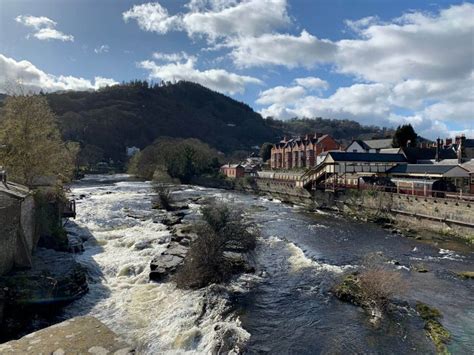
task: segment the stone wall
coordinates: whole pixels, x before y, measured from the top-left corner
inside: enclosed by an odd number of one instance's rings
[[[32,196],[28,196],[23,200],[10,197],[5,194],[0,194],[0,276],[11,270],[14,266],[21,267],[31,267],[31,255],[36,245],[37,240],[35,230],[34,200]]]
[[[384,192],[370,191],[347,190],[336,194],[331,192],[317,191],[310,193],[306,189],[298,188],[290,181],[280,181],[268,179],[256,179],[256,192],[265,193],[281,200],[314,207],[336,209],[340,211],[369,216],[387,217],[395,221],[402,221],[406,224],[416,228],[430,229],[437,232],[442,231],[458,235],[470,241],[474,241],[474,203],[465,201],[440,198],[392,194]]]

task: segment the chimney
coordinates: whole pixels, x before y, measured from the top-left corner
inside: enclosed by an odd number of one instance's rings
[[[287,136],[284,136],[283,139],[284,142],[287,142]]]
[[[442,140],[438,137],[436,141],[436,150],[435,161],[438,162],[441,160],[440,157],[441,141]]]
[[[446,146],[449,147],[453,144],[453,139],[451,138],[446,138],[445,143]]]

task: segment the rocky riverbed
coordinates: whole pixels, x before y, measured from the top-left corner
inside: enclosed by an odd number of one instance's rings
[[[87,272],[89,292],[66,308],[62,317],[66,319],[83,315],[96,317],[135,347],[140,354],[170,353],[295,353],[304,354],[327,353],[376,353],[383,349],[387,353],[432,353],[436,350],[425,329],[428,320],[422,319],[415,308],[421,302],[439,310],[443,317],[435,318],[450,334],[447,350],[453,353],[467,354],[474,345],[474,287],[472,279],[461,275],[469,275],[474,266],[474,254],[470,248],[453,249],[425,243],[384,229],[377,225],[348,219],[343,216],[322,211],[308,212],[297,206],[284,205],[277,200],[215,189],[187,186],[176,186],[172,194],[173,200],[182,207],[176,211],[154,210],[156,195],[150,182],[130,181],[128,176],[92,176],[72,186],[72,192],[77,197],[78,217],[68,228],[70,234],[82,241],[83,252],[77,253],[75,258]],[[172,274],[183,258],[194,237],[191,226],[198,219],[200,205],[205,198],[215,198],[244,209],[246,217],[258,225],[262,232],[247,273],[238,274],[226,285],[214,285],[198,290],[179,290],[172,280]],[[373,327],[363,309],[334,298],[333,287],[342,276],[358,267],[370,252],[385,256],[387,268],[400,272],[408,288],[395,308],[378,327]]]

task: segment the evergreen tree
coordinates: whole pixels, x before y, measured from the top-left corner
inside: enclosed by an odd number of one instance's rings
[[[0,141],[4,148],[0,150],[0,165],[4,166],[13,180],[23,184],[30,185],[35,177],[44,176],[55,176],[63,180],[71,179],[74,169],[75,157],[79,148],[76,143],[66,143],[62,141],[60,132],[58,128],[55,116],[52,112],[45,97],[41,95],[19,95],[7,97],[0,116]]]
[[[392,146],[395,148],[406,147],[408,143],[409,147],[416,147],[417,139],[418,136],[415,131],[411,125],[412,124],[410,124],[406,125],[398,126],[393,138]]]
[[[271,150],[273,146],[273,144],[271,143],[265,142],[267,143],[262,144],[260,148],[259,156],[263,159],[264,162],[270,159],[271,157]]]

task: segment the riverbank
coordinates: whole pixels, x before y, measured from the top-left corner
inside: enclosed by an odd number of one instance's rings
[[[378,223],[395,233],[400,233],[409,237],[447,246],[454,245],[461,247],[474,248],[474,228],[469,226],[474,224],[474,206],[466,201],[459,201],[439,198],[399,195],[376,191],[364,191],[350,190],[334,192],[316,191],[310,192],[302,188],[298,188],[290,181],[278,181],[267,179],[243,179],[231,180],[225,179],[199,178],[194,181],[197,185],[208,187],[245,192],[262,196],[267,196],[289,203],[303,206],[311,210],[318,209],[341,213],[350,218],[355,218],[362,221]]]
[[[5,354],[22,354],[26,355],[47,354],[52,354],[56,355],[65,354],[111,354],[122,355],[135,354],[134,349],[106,326],[95,318],[91,317],[76,317],[30,334],[18,340],[11,341],[0,345],[0,353]]]
[[[381,253],[387,261],[387,267],[399,271],[409,287],[402,299],[412,308],[420,301],[440,310],[444,317],[439,321],[452,335],[448,348],[453,353],[465,353],[474,346],[474,310],[466,306],[474,303],[473,280],[459,276],[474,268],[474,253],[439,247],[386,230],[373,223],[368,223],[326,210],[309,211],[306,207],[284,203],[272,197],[196,186],[174,186],[171,195],[177,206],[189,207],[171,214],[153,208],[155,197],[151,182],[129,181],[127,176],[93,176],[76,183],[70,188],[77,199],[77,219],[68,226],[68,232],[83,241],[84,251],[74,256],[87,272],[90,290],[85,296],[66,307],[61,319],[83,316],[94,316],[130,344],[141,354],[167,353],[258,352],[268,353],[295,352],[306,354],[334,352],[374,352],[383,348],[389,353],[434,353],[434,347],[425,333],[424,323],[417,314],[402,307],[388,317],[379,328],[374,328],[359,308],[339,301],[332,293],[332,289],[342,275],[357,268],[369,253]],[[262,232],[253,256],[255,272],[240,275],[223,285],[215,285],[195,291],[177,289],[175,284],[166,278],[159,282],[149,282],[151,262],[168,250],[167,246],[179,235],[184,245],[190,234],[184,226],[198,219],[201,201],[211,197],[243,209],[247,218],[256,224]]]

